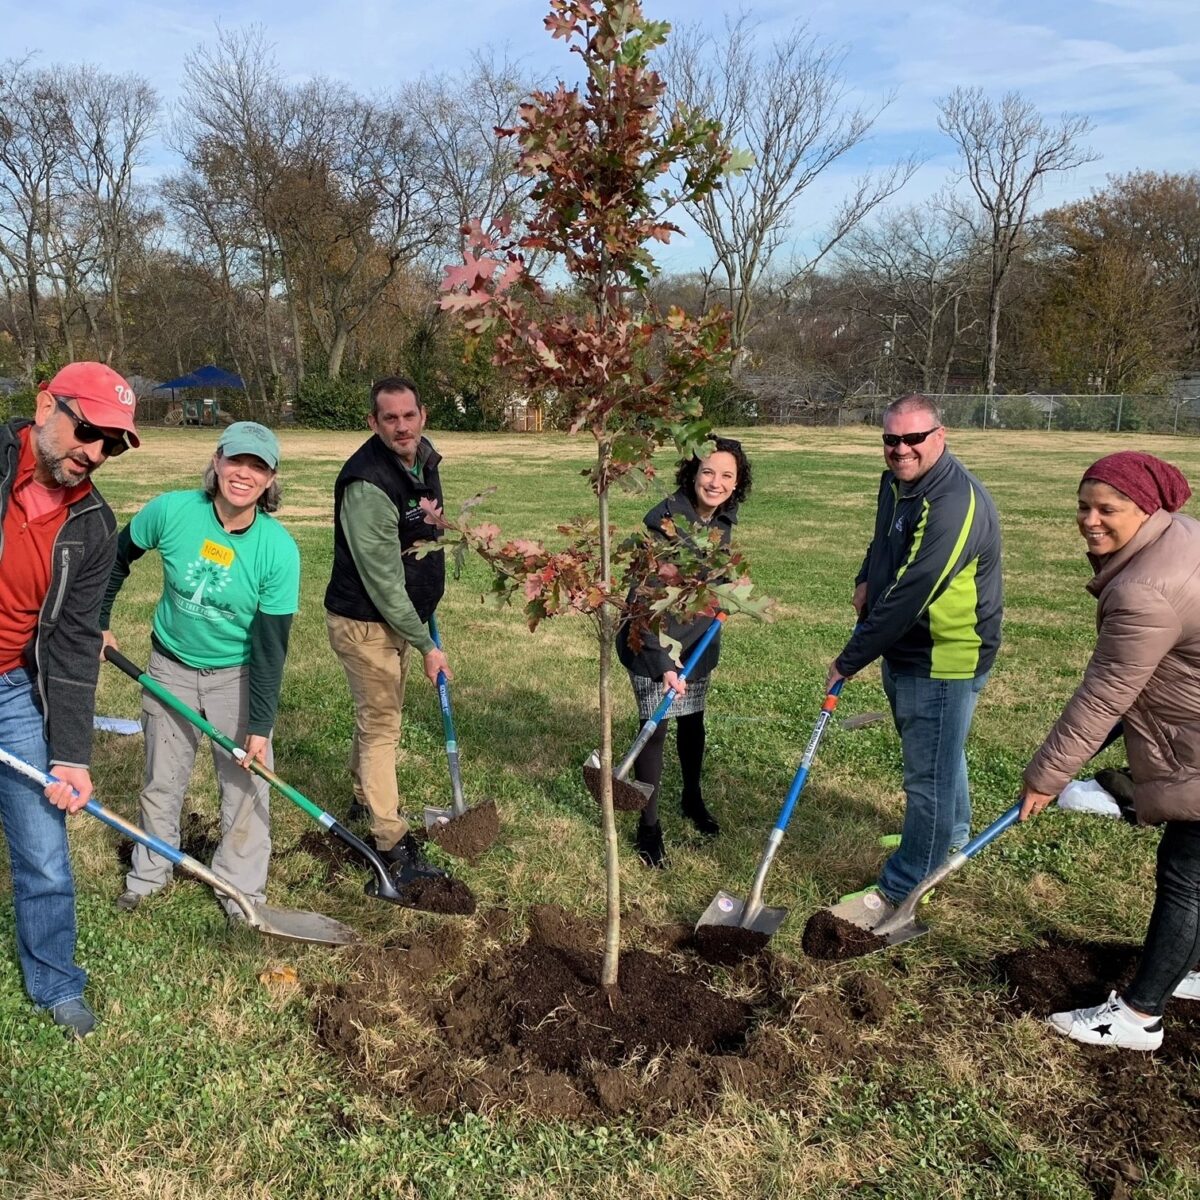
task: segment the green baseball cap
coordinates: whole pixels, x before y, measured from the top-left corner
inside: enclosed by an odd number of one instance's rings
[[[267,464],[273,471],[277,469],[280,456],[279,443],[274,433],[266,427],[255,422],[239,421],[228,426],[220,438],[217,449],[227,458],[245,454],[254,455]]]

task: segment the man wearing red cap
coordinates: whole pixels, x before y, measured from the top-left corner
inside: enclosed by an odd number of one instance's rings
[[[14,419],[0,428],[0,746],[61,781],[42,790],[9,768],[0,766],[0,819],[9,851],[18,954],[26,989],[36,1005],[47,1009],[68,1036],[86,1037],[96,1020],[82,996],[88,977],[75,961],[76,926],[74,893],[64,816],[81,808],[93,793],[88,764],[101,639],[98,616],[116,547],[116,522],[110,509],[90,480],[95,468],[139,442],[134,422],[135,397],[126,380],[102,363],[80,362],[67,365],[38,390],[34,420]]]

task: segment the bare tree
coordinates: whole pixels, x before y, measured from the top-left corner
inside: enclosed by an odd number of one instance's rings
[[[754,160],[741,173],[726,177],[721,186],[687,209],[711,243],[724,280],[732,316],[732,338],[735,349],[742,350],[753,323],[755,285],[781,246],[794,237],[793,224],[799,199],[820,176],[863,141],[886,102],[873,112],[847,103],[841,51],[823,45],[800,24],[765,48],[758,45],[755,24],[743,13],[719,38],[694,27],[675,34],[662,63],[671,101],[718,119],[729,142]],[[809,254],[791,264],[787,273],[793,281],[806,276],[867,214],[906,183],[917,165],[913,159],[877,174],[860,177]]]
[[[134,180],[134,173],[156,122],[159,103],[154,89],[136,75],[115,76],[85,65],[68,73],[65,82],[72,125],[69,161],[76,199],[95,236],[95,258],[99,277],[93,281],[106,297],[112,328],[111,342],[103,358],[125,362],[125,322],[122,309],[125,271],[130,252],[154,218]]]
[[[1032,103],[1016,92],[1007,92],[997,104],[977,88],[958,88],[940,102],[939,128],[955,142],[963,159],[963,172],[979,205],[976,230],[990,250],[985,380],[986,392],[995,392],[1002,293],[1015,255],[1019,250],[1030,215],[1030,207],[1048,175],[1071,170],[1098,157],[1094,152],[1077,144],[1092,128],[1089,118],[1065,113],[1055,125],[1044,120]]]
[[[41,312],[40,282],[47,267],[48,246],[61,213],[63,170],[70,146],[70,120],[60,73],[30,67],[28,59],[12,59],[0,64],[0,254],[7,262],[14,288],[23,295],[23,321],[16,325],[16,335],[21,343],[26,376],[32,381],[35,363],[45,357],[48,344]]]
[[[897,391],[896,367],[906,363],[913,372],[912,384],[927,392],[945,392],[951,364],[965,334],[980,324],[972,299],[982,293],[978,242],[969,223],[937,196],[923,204],[890,211],[853,232],[836,257],[852,306],[874,323],[881,337],[888,377],[878,382],[888,393]]]
[[[518,107],[534,88],[536,82],[523,76],[517,65],[481,52],[472,56],[471,64],[460,73],[424,76],[404,90],[403,99],[426,143],[432,169],[452,209],[451,243],[455,252],[460,246],[460,230],[471,218],[482,212],[510,217],[518,227],[532,187],[531,180],[517,171],[518,157],[510,139],[497,136],[496,129],[512,127],[518,120]]]

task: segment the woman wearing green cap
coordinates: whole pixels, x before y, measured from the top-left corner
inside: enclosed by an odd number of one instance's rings
[[[106,647],[118,645],[108,626],[112,607],[134,561],[153,548],[160,552],[165,587],[153,615],[149,675],[245,748],[245,761],[272,765],[270,735],[274,724],[292,617],[299,607],[299,551],[293,538],[271,514],[279,505],[279,444],[272,431],[254,422],[235,422],[223,432],[199,489],[165,492],[147,503],[121,532],[100,621]],[[221,794],[221,840],[212,860],[212,870],[257,901],[264,901],[270,846],[267,784],[214,745],[213,756]],[[149,694],[143,694],[142,719],[146,743],[145,783],[139,800],[142,827],[178,847],[182,806],[201,734],[194,726]],[[127,912],[171,880],[171,863],[143,847],[137,847],[117,907]],[[232,920],[242,915],[233,902],[223,901]]]

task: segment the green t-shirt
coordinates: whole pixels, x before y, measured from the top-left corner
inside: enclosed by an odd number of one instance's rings
[[[164,591],[153,617],[153,634],[166,650],[190,666],[204,669],[248,664],[251,650],[250,628],[256,612],[288,616],[298,611],[299,579],[299,550],[293,538],[276,519],[259,511],[246,531],[227,533],[215,515],[211,500],[200,490],[166,492],[148,502],[129,523],[133,543],[146,550],[157,549],[163,561]]]

